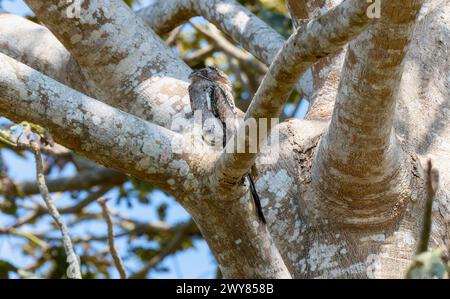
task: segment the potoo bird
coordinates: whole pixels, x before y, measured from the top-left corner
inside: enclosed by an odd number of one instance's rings
[[[204,117],[211,114],[221,122],[223,130],[222,144],[224,148],[228,140],[237,130],[236,120],[243,117],[244,113],[235,106],[232,84],[227,75],[216,67],[205,67],[205,68],[195,71],[190,74],[191,83],[189,89],[190,102],[192,111],[201,110]],[[255,205],[259,217],[263,223],[266,223],[259,197],[257,193],[253,178],[250,173],[246,177]]]

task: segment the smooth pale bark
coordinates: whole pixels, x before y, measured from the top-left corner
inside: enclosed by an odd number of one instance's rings
[[[341,81],[330,126],[327,133],[322,139],[313,170],[313,183],[326,211],[338,222],[349,225],[380,225],[397,219],[409,197],[407,193],[410,183],[410,155],[404,152],[395,136],[393,128],[398,86],[403,72],[402,63],[406,53],[415,21],[423,1],[405,1],[384,2],[381,19],[374,21],[365,32],[349,45],[341,77]]]
[[[88,94],[130,113],[152,121],[153,114],[149,110],[148,98],[137,102],[132,106],[118,103],[101,94],[101,90],[96,89],[96,83],[91,80],[85,80],[84,75],[78,75],[80,71],[79,67],[73,58],[46,28],[17,16],[3,14],[4,18],[0,18],[0,22],[3,22],[2,28],[11,28],[6,35],[0,35],[0,48],[2,52],[34,68],[49,76],[78,90],[86,92],[89,90]],[[234,1],[217,1],[209,3],[208,1],[194,1],[195,6],[183,0],[157,2],[157,3],[137,12],[157,34],[176,28],[169,24],[183,23],[188,20],[192,13],[196,15],[200,14],[210,18],[212,23],[216,24],[222,31],[230,35],[239,42],[244,42],[242,46],[263,61],[266,65],[270,65],[274,57],[285,41],[282,36],[243,7]],[[169,94],[165,95],[171,99],[171,107],[158,107],[158,110],[169,109],[172,115],[180,116],[179,110],[187,111],[185,94]],[[309,97],[312,89],[311,72],[307,72],[295,87],[304,96]],[[54,45],[45,53],[33,50],[35,46],[30,39],[23,39],[24,36],[37,34],[38,34],[44,45]],[[174,23],[168,22],[169,25],[165,31],[160,28],[169,20],[178,21]],[[50,59],[52,68],[50,70],[42,63]],[[37,7],[41,7],[38,2],[30,0],[29,5]],[[177,85],[181,82],[164,82],[160,85]],[[59,10],[63,17],[66,6],[62,6]],[[23,34],[18,34],[12,30],[19,27]],[[157,122],[169,126],[166,120],[162,119]],[[233,18],[234,14],[240,15],[241,19],[237,20]],[[213,14],[210,8],[221,8]],[[167,115],[165,111],[160,116],[164,119]],[[247,28],[241,27],[241,22],[247,24]],[[70,51],[70,45],[61,40]],[[61,34],[70,35],[64,29]],[[255,37],[247,43],[248,37]],[[44,25],[47,20],[44,15],[43,19]],[[15,40],[15,43],[10,43],[9,40]],[[181,96],[182,102],[176,99]],[[76,23],[76,19],[64,19],[71,20]],[[45,24],[51,29],[51,24]],[[73,32],[76,37],[79,32]]]
[[[403,188],[403,192],[409,195],[404,212],[397,219],[395,223],[387,224],[366,231],[358,227],[339,227],[328,213],[321,213],[319,208],[311,208],[318,205],[317,194],[309,185],[301,194],[302,221],[310,225],[303,235],[303,249],[299,263],[301,267],[301,277],[358,277],[381,278],[402,278],[416,249],[416,243],[419,238],[424,206],[423,173],[418,159],[432,157],[438,165],[441,174],[447,177],[449,150],[448,151],[449,126],[440,121],[447,117],[449,95],[448,80],[449,73],[450,31],[449,1],[427,1],[417,21],[417,27],[413,35],[413,39],[404,63],[402,80],[400,85],[394,125],[403,148],[413,157],[418,154],[407,167],[412,178],[410,185]],[[443,180],[433,211],[433,230],[431,240],[431,247],[442,246],[449,248],[449,237],[448,224],[450,219],[449,206],[449,191],[448,178]],[[431,135],[436,138],[434,142],[430,139]],[[362,189],[357,186],[353,190]]]
[[[167,190],[172,179],[175,184],[178,180],[185,181],[195,156],[183,153],[179,154],[175,152],[174,144],[184,145],[188,143],[183,136],[161,127],[150,123],[102,103],[67,87],[16,61],[0,53],[0,113],[17,123],[26,120],[37,123],[47,128],[55,139],[63,145],[84,155],[89,158],[106,166],[110,166]]]
[[[320,277],[333,278],[340,277],[403,278],[411,259],[415,252],[423,218],[424,197],[423,190],[423,172],[418,159],[433,158],[440,171],[442,182],[433,211],[433,227],[431,241],[431,247],[442,246],[448,248],[450,239],[448,224],[450,219],[448,174],[450,153],[449,148],[450,126],[443,120],[448,118],[449,85],[450,63],[450,4],[447,0],[439,1],[426,1],[420,14],[410,47],[404,62],[403,74],[399,88],[394,127],[396,132],[407,152],[413,156],[416,152],[420,156],[408,166],[412,180],[410,186],[406,186],[402,191],[410,195],[404,213],[398,216],[396,223],[366,230],[356,227],[340,227],[318,209],[317,193],[312,189],[310,184],[301,183],[299,192],[303,233],[298,262],[301,268],[299,277]],[[300,176],[306,180],[311,180],[310,171]],[[362,189],[355,185],[354,190]]]
[[[44,74],[81,92],[89,94],[85,79],[78,65],[71,55],[47,28],[26,19],[22,17],[6,13],[0,13],[0,52],[5,54],[39,71]]]
[[[80,19],[65,17],[66,1],[27,1],[36,14],[69,50],[85,73],[88,81],[95,86],[95,93],[98,98],[109,104],[166,127],[172,127],[172,120],[183,116],[190,111],[187,93],[187,76],[190,71],[188,67],[168,49],[164,42],[157,36],[119,0],[113,1],[85,1]],[[215,211],[216,219],[223,223],[228,222],[228,217],[222,213],[224,206],[216,206],[213,195],[222,196],[219,190],[211,190],[207,183],[210,177],[210,168],[216,155],[201,152],[202,162],[197,165],[189,165],[189,156],[182,159],[167,158],[173,160],[170,168],[176,168],[180,173],[172,178],[165,177],[163,170],[160,180],[164,181],[161,188],[176,196],[186,209],[190,211],[200,228],[205,228],[202,232],[216,256],[221,262],[221,269],[231,277],[281,277],[285,278],[290,276],[268,231],[237,231],[229,229],[210,231],[212,217],[202,218],[201,213],[209,208]],[[236,204],[232,206],[227,206],[226,210],[235,210],[235,224],[244,227],[254,226],[256,219],[253,206]],[[236,239],[242,240],[239,246],[227,247],[228,254],[219,256],[224,250],[223,239],[229,240]],[[245,194],[246,188],[237,188],[233,194],[224,194],[230,197],[240,197]],[[243,250],[246,254],[246,267],[238,258]],[[181,177],[181,182],[176,178]]]
[[[450,233],[449,229],[450,217],[450,126],[448,120],[450,116],[450,2],[446,0],[439,0],[435,1],[428,1],[424,4],[418,19],[417,24],[410,47],[404,62],[404,73],[399,88],[397,110],[395,121],[396,132],[403,143],[407,144],[425,164],[427,158],[431,158],[434,165],[438,168],[440,175],[440,186],[433,207],[433,220],[431,240],[431,247],[441,246],[449,249],[450,243]]]
[[[80,18],[68,18],[66,14],[67,8],[71,5],[64,0],[43,1],[33,0],[27,0],[26,2],[45,26],[50,30],[69,51],[82,69],[97,99],[137,116],[168,128],[172,126],[172,118],[181,117],[190,111],[187,89],[187,78],[190,71],[189,67],[178,58],[157,35],[120,0],[84,1],[81,11]]]
[[[202,16],[221,30],[246,50],[268,66],[272,63],[277,53],[283,46],[286,41],[280,34],[240,4],[233,0],[165,0],[163,1],[156,1],[147,7],[140,10],[136,13],[158,34],[166,33],[195,16]],[[303,95],[308,97],[312,91],[310,73],[306,73],[296,85],[296,89]]]
[[[432,246],[448,246],[449,240],[448,222],[450,218],[449,200],[450,138],[449,109],[450,3],[446,0],[441,1],[429,0],[423,10],[402,70],[402,78],[395,72],[386,76],[396,76],[400,83],[393,127],[401,140],[402,148],[411,159],[404,167],[409,173],[411,184],[403,187],[402,194],[407,194],[409,198],[403,213],[397,215],[395,221],[367,230],[358,226],[339,226],[320,205],[322,197],[317,191],[311,171],[316,159],[318,142],[327,131],[328,122],[303,120],[290,120],[280,125],[280,148],[269,147],[268,155],[272,156],[278,149],[279,159],[268,165],[264,165],[257,159],[258,176],[257,185],[267,220],[269,232],[259,225],[248,195],[236,200],[244,190],[221,192],[214,189],[215,184],[206,178],[211,174],[207,160],[205,168],[190,169],[197,179],[185,181],[175,187],[166,186],[164,190],[172,194],[182,188],[189,196],[183,199],[185,206],[195,219],[218,260],[224,273],[230,277],[287,277],[286,265],[292,277],[401,278],[410,262],[420,231],[423,207],[423,174],[417,159],[432,156],[441,172],[443,184],[438,192],[433,215]],[[0,70],[1,93],[0,113],[16,120],[26,117],[45,125],[52,117],[41,119],[38,113],[30,116],[30,105],[18,100],[22,94],[13,92],[16,78],[6,75],[4,66]],[[95,142],[105,143],[109,151],[116,152],[108,140],[100,139]],[[109,124],[108,128],[117,139],[121,133]],[[348,145],[357,146],[355,140],[347,140]],[[32,96],[36,103],[42,103],[43,99]],[[394,50],[392,57],[388,54],[388,59],[398,57]],[[26,107],[28,112],[12,107]],[[374,65],[370,55],[367,63]],[[114,155],[115,161],[124,158]],[[354,110],[353,105],[343,109]],[[100,152],[105,145],[98,145]],[[72,96],[70,91],[64,98]],[[397,3],[406,3],[401,1],[390,1]],[[6,92],[8,101],[3,98]],[[209,169],[203,172],[197,169]],[[354,190],[361,189],[356,185]],[[396,11],[389,12],[398,15]],[[97,103],[94,108],[100,108]]]
[[[228,35],[245,49],[265,63],[270,65],[279,49],[283,46],[285,39],[273,29],[237,2],[232,0],[169,0],[167,1],[157,1],[151,5],[137,12],[158,35],[169,31],[186,21],[193,16],[202,16],[215,25],[223,32]]]
[[[192,214],[205,238],[219,261],[223,274],[227,277],[290,278],[290,274],[286,267],[274,242],[265,226],[258,222],[256,213],[253,207],[249,205],[249,198],[240,202],[234,201],[220,205],[212,198],[206,199],[202,192],[208,192],[217,196],[227,196],[209,192],[207,185],[194,176],[206,171],[204,167],[209,165],[207,159],[214,156],[202,143],[198,144],[198,154],[186,153],[178,154],[174,145],[183,146],[188,144],[187,138],[164,128],[150,123],[102,103],[73,90],[0,53],[0,113],[14,121],[19,122],[25,119],[45,126],[58,142],[104,165],[118,169],[164,190],[177,197]],[[244,261],[238,260],[245,255]]]
[[[212,3],[201,1],[194,1],[194,6],[190,1],[180,0],[173,1],[169,0],[156,3],[137,12],[158,34],[168,31],[178,24],[186,21],[192,16],[201,14],[208,18],[224,32],[230,35],[238,41],[243,43],[243,47],[269,65],[285,41],[278,33],[235,1],[216,1]],[[103,100],[102,95],[96,93],[95,84],[89,80],[85,80],[74,58],[46,28],[17,16],[2,14],[0,21],[5,32],[0,35],[0,49],[4,53],[73,88]],[[148,112],[148,104],[144,101],[139,101],[132,106],[126,105],[119,106],[123,110],[151,120],[152,114]],[[313,77],[311,71],[307,71],[296,86],[297,90],[307,98],[311,98]],[[39,51],[32,39],[26,39],[25,36],[35,36],[38,35],[42,45],[49,49],[45,51]],[[185,107],[178,101],[175,95],[172,99],[172,107]],[[233,18],[234,14],[240,15],[243,19],[238,21]],[[214,15],[209,8],[220,8]],[[114,101],[108,101],[112,105],[118,107]],[[247,24],[245,28],[241,27],[241,22]],[[248,41],[248,36],[254,36],[252,40]],[[173,114],[177,114],[178,109],[174,109]],[[59,10],[64,13],[64,7]],[[19,27],[19,31],[13,30]]]
[[[82,190],[86,190],[99,185],[118,185],[124,183],[129,179],[125,174],[110,169],[98,167],[100,168],[89,169],[81,172],[74,176],[51,179],[47,179],[47,186],[50,192],[58,192]],[[19,195],[30,195],[39,193],[38,187],[35,181],[24,181],[16,183]]]
[[[327,120],[331,118],[332,112],[339,84],[340,74],[345,57],[346,46],[334,54],[323,58],[312,66],[310,71],[312,84],[312,91],[308,98],[309,104],[308,111],[305,118],[312,120]],[[343,0],[315,0],[307,1],[287,0],[286,3],[294,23],[298,26],[305,26],[310,19],[316,18],[338,5]]]
[[[245,120],[252,119],[259,121],[278,117],[293,88],[295,83],[300,75],[307,70],[310,66],[321,58],[333,53],[362,31],[370,20],[366,13],[369,4],[356,0],[348,0],[325,15],[312,21],[306,26],[300,27],[289,39],[280,51],[269,69],[251,103],[245,115]],[[258,152],[250,152],[247,147],[245,153],[231,153],[223,152],[216,164],[216,175],[219,183],[234,184],[241,179],[254,163]],[[245,137],[248,144],[263,143],[270,133],[271,128],[269,124],[266,135],[252,136],[244,123],[239,126],[238,133]],[[226,147],[233,146],[232,141]]]

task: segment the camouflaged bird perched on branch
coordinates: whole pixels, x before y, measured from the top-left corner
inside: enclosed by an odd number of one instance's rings
[[[136,180],[172,196],[193,217],[189,223],[150,225],[143,223],[124,223],[119,218],[120,232],[128,236],[146,236],[145,242],[161,239],[158,249],[131,248],[147,259],[131,277],[144,277],[168,255],[189,245],[193,235],[204,237],[224,278],[403,278],[415,254],[423,227],[429,227],[429,248],[449,248],[450,224],[450,105],[449,101],[450,31],[450,4],[448,0],[318,0],[288,1],[291,18],[308,21],[279,34],[273,11],[256,12],[255,7],[273,1],[197,0],[159,0],[135,13],[120,0],[84,0],[78,18],[68,18],[66,0],[25,0],[40,24],[9,14],[0,14],[0,114],[16,124],[26,120],[48,130],[55,142],[107,168],[94,167],[64,185],[53,179],[48,180],[49,192],[59,192],[58,186],[84,191],[92,189],[101,193],[130,181],[137,188]],[[291,118],[275,126],[280,141],[252,152],[216,151],[215,146],[223,146],[223,127],[221,139],[199,138],[173,125],[178,121],[195,126],[192,109],[211,115],[212,123],[221,123],[220,114],[233,114],[232,101],[213,102],[218,98],[231,99],[232,90],[228,80],[201,83],[206,89],[190,105],[188,88],[192,71],[203,66],[216,64],[232,78],[235,100],[245,113],[245,120],[278,119],[303,97],[304,118]],[[427,206],[426,177],[422,165],[429,157],[439,170],[440,180],[432,205]],[[244,179],[256,167],[255,183],[267,224],[261,222]],[[90,196],[61,211],[73,215],[84,212],[83,206],[96,201]],[[15,217],[15,222],[31,224],[44,213],[36,206],[25,219]],[[224,129],[244,134],[249,141],[253,139],[241,123]],[[171,31],[196,16],[203,17],[205,21]],[[260,163],[265,152],[277,157],[271,164]],[[425,272],[415,267],[425,263],[422,255],[414,268],[421,278]],[[268,131],[258,136],[264,142],[274,137]],[[16,230],[0,228],[0,233],[25,231],[12,227]],[[24,181],[17,185],[35,186],[35,182]],[[287,9],[281,19],[289,25]],[[190,147],[193,139],[194,151],[177,151]],[[424,208],[429,216],[424,225]],[[75,238],[77,248],[83,241]]]
[[[189,86],[189,94],[192,111],[201,111],[204,117],[209,117],[212,112],[213,117],[219,119],[221,123],[222,134],[219,134],[222,140],[222,147],[225,151],[227,141],[236,136],[238,124],[244,117],[244,113],[235,106],[232,84],[227,75],[216,67],[211,66],[192,72],[189,76],[191,83]],[[259,196],[256,189],[254,181],[251,174],[247,174],[246,178],[248,182],[251,194],[255,204],[255,208],[261,221],[266,224],[266,220],[263,213]],[[212,128],[212,134],[216,131]]]

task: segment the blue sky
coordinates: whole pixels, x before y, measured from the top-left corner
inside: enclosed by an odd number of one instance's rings
[[[151,272],[149,277],[158,278],[209,278],[214,277],[216,266],[213,257],[204,241],[196,241],[193,249],[189,249],[172,257],[166,259],[161,265],[170,270],[167,272]],[[155,209],[160,203],[165,202],[169,204],[167,221],[170,225],[189,218],[189,216],[182,207],[171,198],[160,191],[155,191],[151,197],[151,204],[147,205],[134,203],[132,209],[123,201],[118,205],[113,205],[113,199],[109,205],[112,210],[120,211],[122,215],[128,217],[145,222],[150,222],[158,219]],[[15,180],[33,180],[35,176],[34,158],[29,154],[25,159],[21,158],[9,151],[4,151],[3,157],[9,166],[9,175]],[[17,250],[17,244],[22,244],[23,239],[4,235],[0,237],[0,260],[5,259],[17,266],[23,266],[32,261],[25,259],[20,250]],[[85,237],[96,235],[104,234],[106,230],[106,225],[98,222],[88,222],[70,230],[71,236]],[[73,205],[73,200],[66,196],[58,197],[56,194],[54,197],[57,201],[57,205],[61,207],[69,205]],[[125,260],[125,264],[130,272],[133,272],[139,268],[138,262],[134,260]],[[12,223],[13,218],[0,214],[0,226],[5,227]],[[51,174],[49,178],[60,176],[69,176],[73,174],[75,170],[71,167],[67,167],[61,174]],[[117,239],[118,251],[125,250],[126,246],[126,239]],[[46,229],[49,217],[44,221],[40,221],[38,229],[41,230]],[[36,227],[28,225],[21,229],[25,231],[35,231]],[[89,209],[93,212],[99,212],[100,208],[94,204]],[[106,248],[107,244],[97,242],[95,246]],[[109,192],[108,196],[112,198],[116,197],[116,192]],[[43,204],[42,200],[38,194],[34,198]],[[63,217],[67,222],[72,217]],[[117,276],[116,271],[112,271],[113,276]],[[142,241],[137,240],[141,246]]]
[[[196,241],[193,249],[189,249],[165,260],[161,265],[170,270],[165,273],[150,272],[150,277],[157,278],[211,278],[215,276],[216,269],[216,265],[213,257],[204,241]],[[167,222],[170,224],[176,223],[189,217],[185,210],[170,197],[166,196],[163,192],[157,191],[152,194],[150,205],[136,204],[130,209],[124,202],[117,206],[110,204],[111,209],[119,210],[123,215],[135,218],[142,221],[152,221],[158,219],[154,209],[161,203],[166,201],[169,205],[168,216]],[[3,156],[9,167],[9,173],[11,177],[17,180],[32,180],[35,178],[34,161],[30,155],[25,158],[20,158],[11,152],[5,151]],[[17,266],[21,266],[25,265],[31,261],[23,256],[20,250],[17,250],[17,245],[24,241],[19,238],[10,236],[0,236],[0,259],[8,260]],[[82,236],[97,235],[105,232],[106,228],[105,224],[95,223],[88,223],[85,225],[80,225],[75,229],[70,230],[73,236]],[[3,0],[3,10],[20,15],[28,15],[32,13],[23,2],[19,0]],[[125,260],[125,264],[131,272],[138,269],[138,265],[137,261],[129,260]],[[73,202],[68,196],[63,196],[57,200],[58,206],[64,206]],[[13,218],[0,214],[0,226],[5,226],[11,223]],[[74,172],[74,168],[68,167],[62,173],[52,174],[49,176],[71,176]],[[296,116],[301,117],[304,115],[308,107],[307,102],[304,100]],[[117,241],[119,252],[126,248],[126,239],[120,239]],[[152,0],[141,0],[139,6],[144,6],[149,4]],[[92,205],[93,212],[99,208],[95,205]],[[36,229],[27,225],[24,229]],[[293,106],[288,106],[285,110],[291,110]],[[96,246],[105,246],[108,244],[97,244]],[[114,198],[115,194],[111,192],[109,195]],[[114,276],[118,277],[116,271],[113,271]],[[36,199],[41,200],[40,196],[35,196]]]

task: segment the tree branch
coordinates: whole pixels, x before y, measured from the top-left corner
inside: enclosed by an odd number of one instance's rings
[[[245,120],[254,119],[258,122],[261,119],[269,119],[267,136],[251,136],[243,123],[239,126],[238,133],[246,138],[245,144],[252,144],[263,143],[270,133],[270,118],[277,118],[280,114],[282,108],[289,96],[293,86],[300,75],[304,72],[315,62],[339,49],[363,30],[369,21],[366,11],[369,4],[363,1],[349,0],[343,3],[328,13],[300,28],[289,39],[280,51],[271,66],[267,74],[264,78],[245,115]],[[254,163],[257,153],[249,153],[247,148],[245,153],[227,153],[234,152],[233,142],[229,142],[226,149],[219,158],[216,165],[216,175],[219,182],[233,185],[243,177]]]
[[[408,156],[400,146],[393,129],[396,106],[397,91],[403,71],[402,62],[406,52],[416,17],[422,4],[422,0],[408,1],[407,0],[385,1],[381,10],[382,18],[374,21],[366,31],[349,45],[346,60],[341,75],[341,81],[331,123],[326,135],[322,139],[315,161],[313,171],[313,186],[322,199],[326,211],[334,213],[330,216],[350,225],[377,225],[395,220],[400,213],[407,199],[410,182],[410,169]]]
[[[178,224],[173,226],[172,227],[163,222],[159,222],[145,223],[128,219],[121,219],[121,221],[117,224],[124,230],[116,234],[116,238],[119,238],[127,236],[133,236],[146,235],[150,238],[160,234],[164,234],[165,235],[170,234],[174,235],[177,230],[178,232],[179,227],[185,225],[185,223]],[[83,243],[93,241],[106,241],[108,236],[91,236],[87,238],[74,238],[74,243]],[[191,226],[186,233],[191,237],[196,237],[200,238],[201,235],[195,223],[191,219]],[[43,237],[41,234],[41,238],[49,241],[54,239],[47,237]],[[98,219],[97,215],[91,215],[95,217],[86,217],[89,219]],[[117,215],[112,216],[118,216],[120,220],[121,217]]]
[[[155,267],[161,262],[178,247],[184,240],[186,236],[186,233],[190,228],[192,224],[191,221],[183,225],[178,228],[174,236],[166,246],[155,256],[146,263],[144,267],[135,273],[129,278],[134,279],[141,279],[145,278],[150,270]]]
[[[170,50],[166,44],[136,16],[122,0],[112,0],[84,1],[80,18],[66,18],[66,11],[71,4],[64,0],[55,0],[43,2],[39,0],[25,0],[36,15],[69,51],[81,67],[89,85],[93,87],[96,98],[110,105],[167,128],[171,127],[173,117],[181,116],[190,111],[187,92],[188,78],[191,69]]]
[[[98,20],[97,25],[103,28],[94,28],[90,26],[78,26],[78,18],[69,19],[64,17],[67,4],[59,5],[59,11],[48,10],[48,5],[53,5],[51,0],[42,5],[38,0],[28,0],[27,2],[34,10],[38,17],[42,13],[41,21],[63,42],[64,46],[44,27],[15,16],[5,14],[4,29],[14,23],[18,27],[23,27],[23,34],[15,34],[11,29],[0,43],[6,53],[51,77],[72,87],[122,110],[167,127],[171,125],[172,116],[177,116],[189,111],[186,88],[187,84],[183,83],[189,73],[189,68],[171,65],[164,69],[152,71],[151,67],[142,66],[142,61],[149,61],[148,66],[159,65],[158,58],[150,55],[161,51],[155,49],[149,50],[150,45],[166,46],[159,38],[151,35],[157,42],[150,42],[150,34],[148,29],[141,26],[128,8],[117,2],[100,5],[99,12],[83,8],[81,22],[84,17],[108,15],[121,11],[120,16],[124,23],[136,25],[141,36],[147,37],[137,44],[130,45],[131,39],[124,36],[112,36],[106,31],[100,40],[95,37],[89,40],[91,33],[100,34],[103,30],[115,28],[121,32],[122,24],[111,24]],[[247,37],[252,48],[262,51],[265,57],[274,57],[285,41],[278,33],[234,1],[214,1],[210,3],[207,1],[193,2],[201,8],[202,13],[209,13],[209,5],[214,4],[213,8],[220,8],[216,17],[222,31],[229,33],[225,30],[228,25],[236,31],[234,36],[243,42]],[[191,9],[191,5],[184,0],[171,4],[172,0],[168,0],[146,10],[169,17],[180,8],[182,16]],[[23,39],[27,34],[41,35],[49,51],[34,51],[29,39]],[[241,16],[247,15],[245,22],[250,25],[246,30],[233,23],[234,12]],[[302,87],[296,88],[307,97],[311,90],[309,76],[301,80]],[[179,62],[167,48],[163,52],[163,61],[167,60],[179,65]],[[127,68],[116,73],[127,73],[121,77],[109,77],[117,68]],[[109,51],[119,46],[112,55],[103,55],[101,48]],[[159,74],[165,78],[157,82],[149,79]],[[165,11],[163,7],[169,7],[173,4],[178,8],[173,11]],[[231,5],[233,11],[222,15],[227,5]],[[250,53],[255,54],[251,49],[243,45]],[[86,77],[80,73],[80,64]],[[15,23],[9,21],[9,18],[16,18]],[[88,55],[91,53],[102,53],[102,55]],[[179,70],[175,75],[169,70]],[[140,59],[133,59],[140,55],[145,55]],[[128,86],[129,80],[136,86]],[[136,79],[128,74],[134,72]],[[17,43],[8,43],[13,38]],[[114,9],[118,4],[122,9]],[[45,57],[39,53],[49,53]],[[267,64],[272,62],[262,59]],[[71,56],[64,47],[70,50]],[[157,25],[154,29],[159,33]],[[141,16],[147,15],[140,11]],[[242,36],[248,31],[248,36]],[[117,88],[123,89],[118,93]],[[254,41],[252,36],[258,37]]]
[[[222,36],[220,31],[212,24],[208,24],[208,29],[206,29],[196,23],[191,21],[192,26],[210,40],[217,48],[225,53],[241,62],[243,66],[248,68],[253,69],[262,74],[265,74],[267,71],[267,67],[262,63],[253,58],[251,55],[238,48],[231,43],[224,37]]]
[[[221,30],[250,53],[262,61],[265,65],[270,65],[285,42],[284,38],[272,28],[237,2],[233,0],[166,0],[162,1],[156,1],[147,7],[140,10],[137,13],[158,35],[169,31],[195,16],[202,16]],[[296,84],[296,89],[302,94],[309,95],[310,87],[308,78],[303,78]]]
[[[339,84],[340,74],[345,57],[346,46],[334,54],[323,58],[316,63],[311,67],[312,83],[312,93],[308,96],[309,108],[305,118],[311,120],[327,120],[331,118]],[[329,0],[311,0],[307,1],[287,0],[286,4],[290,12],[291,17],[296,27],[305,26],[310,19],[314,19],[324,14],[339,4],[339,1]]]
[[[144,20],[156,34],[160,35],[169,32],[178,26],[181,25],[191,18],[197,15],[194,6],[194,1],[190,0],[175,0],[161,1],[157,0],[148,6],[137,11],[136,14]]]
[[[211,56],[214,52],[215,51],[215,47],[211,45],[207,46],[199,49],[194,52],[191,53],[186,55],[183,59],[189,66],[195,66],[205,61],[207,57]]]
[[[226,277],[291,277],[268,231],[262,227],[255,228],[252,208],[247,205],[244,212],[240,204],[234,205],[232,214],[240,218],[236,224],[243,224],[244,232],[236,232],[236,227],[230,224],[220,229],[221,239],[214,239],[219,233],[209,230],[211,226],[223,224],[227,217],[221,215],[212,220],[198,216],[206,208],[197,206],[198,199],[211,199],[211,192],[198,186],[210,185],[210,170],[216,154],[201,141],[197,144],[196,136],[183,136],[154,125],[86,97],[69,90],[42,99],[32,93],[33,105],[26,101],[26,90],[36,88],[14,88],[0,89],[1,100],[6,92],[8,101],[0,100],[1,104],[12,101],[19,95],[22,100],[17,103],[21,107],[14,112],[0,108],[0,112],[15,120],[18,113],[36,123],[50,123],[46,126],[56,139],[64,139],[67,147],[80,151],[89,158],[127,173],[166,191],[179,198],[186,208],[203,227],[202,232],[220,261]],[[54,0],[46,2],[27,0],[37,15],[69,50],[75,58],[90,82],[98,89],[97,97],[115,106],[165,127],[171,126],[172,120],[190,111],[187,90],[187,79],[190,69],[175,56],[160,39],[119,0],[84,1],[81,20],[64,18],[64,11],[67,7],[67,2]],[[182,150],[190,145],[193,138],[195,148],[185,155],[176,153],[170,146],[175,142],[182,145]],[[222,208],[210,201],[211,214],[223,213]],[[238,257],[241,250],[246,250],[246,263],[244,269]],[[39,80],[32,80],[28,76],[24,76],[23,84],[27,87]],[[37,109],[37,115],[29,115],[24,112]],[[55,91],[49,85],[38,90]],[[63,94],[71,100],[61,104]],[[62,119],[65,127],[72,128],[67,132],[62,129]],[[40,80],[38,87],[48,80]],[[234,240],[242,240],[238,246]],[[67,116],[67,111],[75,111]]]
[[[38,70],[46,75],[75,89],[91,96],[86,85],[85,78],[75,60],[71,55],[51,32],[46,28],[22,17],[6,13],[0,13],[0,48],[1,52],[33,68]]]
[[[71,239],[67,228],[50,195],[45,181],[44,170],[40,149],[40,147],[35,141],[31,140],[29,145],[34,154],[36,162],[36,174],[39,187],[41,195],[44,200],[47,207],[49,213],[52,217],[59,228],[62,236],[62,239],[69,266],[67,273],[68,278],[81,279],[81,273],[78,258],[73,247]]]
[[[120,275],[121,279],[126,279],[127,277],[124,265],[123,264],[122,260],[116,249],[114,240],[114,236],[113,225],[109,210],[106,204],[107,199],[103,198],[97,200],[102,209],[102,213],[105,220],[107,224],[109,249],[114,261],[116,267]]]
[[[192,160],[202,159],[209,150],[199,143],[197,148],[202,155],[188,155],[186,149],[191,143],[181,135],[147,122],[74,91],[28,67],[0,53],[0,113],[14,121],[19,122],[25,119],[46,127],[55,139],[65,146],[81,153],[87,157],[107,166],[115,168],[161,188],[174,191],[172,187],[180,180],[184,183],[188,174]]]
[[[308,9],[309,7],[313,7],[316,5],[311,5],[311,2],[315,3],[314,1],[300,0],[301,1],[295,0],[286,0],[286,5],[288,9],[293,24],[295,28],[296,28],[307,22],[310,18],[310,17],[308,13]]]
[[[173,45],[176,42],[177,38],[182,30],[183,28],[183,26],[179,26],[177,27],[171,31],[169,35],[165,41],[165,42],[169,47]]]
[[[108,185],[110,186],[119,185],[127,181],[128,177],[123,173],[107,168],[100,167],[83,171],[71,177],[65,177],[47,180],[47,185],[50,192],[61,192],[70,191],[85,190],[98,185]],[[21,182],[15,182],[15,185],[20,195],[31,195],[39,192],[36,182],[32,181],[25,181]]]
[[[72,206],[64,207],[59,209],[60,214],[73,214],[78,213],[90,204],[102,196],[110,190],[112,186],[102,186],[99,190],[91,193],[83,200],[76,204]],[[35,212],[29,216],[27,216],[23,219],[17,221],[12,227],[16,228],[25,224],[35,222],[39,218],[44,215],[45,215],[46,211],[43,207],[39,206],[38,207]]]

